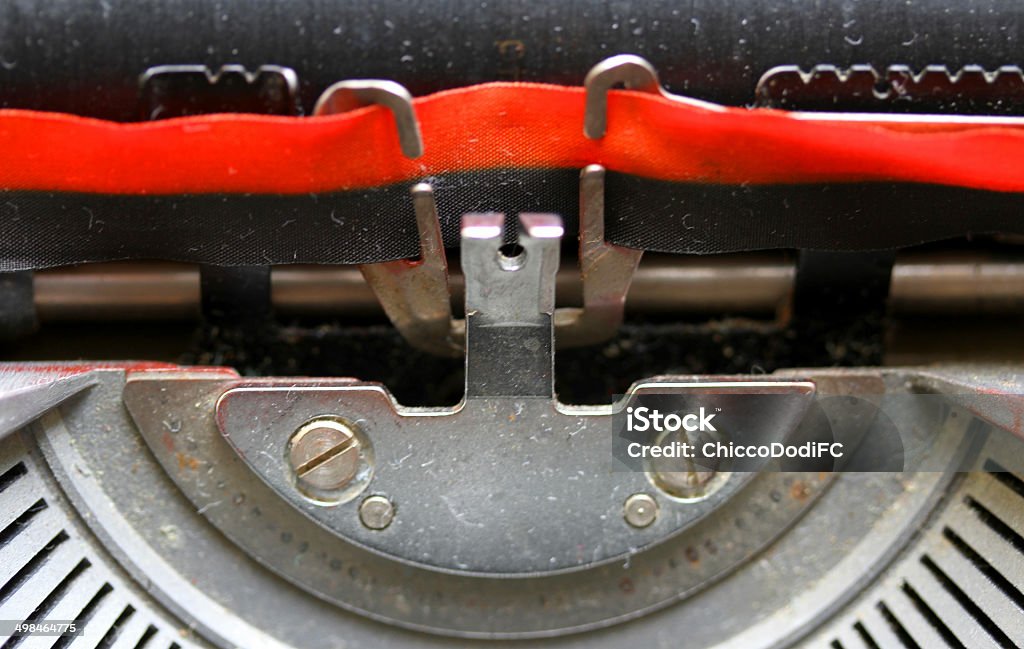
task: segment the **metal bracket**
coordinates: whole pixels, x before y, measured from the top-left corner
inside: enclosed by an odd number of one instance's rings
[[[453,319],[447,271],[448,267],[435,204],[431,187],[423,182],[411,188],[421,243],[420,260],[404,260],[361,265],[360,269],[392,323],[409,343],[418,349],[445,356],[461,356],[465,351],[466,321]],[[622,324],[627,293],[642,255],[642,251],[609,244],[604,238],[604,167],[591,164],[580,173],[579,261],[583,292],[583,308],[553,308],[556,346],[563,348],[596,344],[611,338]]]
[[[410,159],[421,157],[424,149],[418,122],[412,102],[412,97],[406,88],[393,80],[348,80],[335,83],[326,89],[317,100],[314,110],[316,116],[340,113],[371,105],[382,105],[390,110],[396,123],[399,141],[403,154]]]
[[[360,270],[391,322],[407,341],[415,348],[445,356],[460,356],[463,352],[462,331],[458,331],[453,321],[446,255],[432,189],[427,183],[420,183],[412,187],[411,191],[420,239],[420,259],[395,261],[360,265]]]
[[[723,111],[724,107],[712,103],[668,93],[660,84],[656,70],[647,60],[635,55],[626,54],[613,56],[602,61],[593,67],[585,77],[586,101],[584,124],[584,135],[590,139],[599,139],[605,136],[607,124],[607,92],[615,86],[621,85],[628,89],[656,94],[671,100],[714,111]]]
[[[979,65],[967,65],[954,72],[943,65],[928,65],[916,72],[908,65],[892,65],[880,72],[867,63],[843,68],[833,65],[819,64],[805,72],[797,65],[777,66],[767,71],[758,81],[755,92],[756,106],[795,110],[821,110],[825,111],[874,110],[882,109],[901,112],[955,112],[960,114],[1019,115],[1024,111],[1024,73],[1019,66],[1002,66],[990,72]]]
[[[152,120],[215,112],[248,112],[264,114],[297,115],[302,113],[298,88],[298,76],[292,68],[274,65],[263,65],[252,71],[239,64],[225,65],[214,71],[202,64],[181,65],[162,65],[149,68],[139,77],[139,116],[141,120]]]
[[[580,206],[579,261],[583,291],[583,308],[562,308],[555,312],[556,339],[562,347],[596,344],[611,338],[623,323],[626,296],[644,251],[614,245],[605,240],[605,226],[604,189],[605,169],[599,165],[590,165],[581,172],[580,191]]]
[[[635,55],[617,55],[601,61],[590,70],[585,78],[586,104],[584,119],[584,135],[590,139],[599,139],[605,136],[607,120],[607,93],[616,85],[658,95],[672,101],[703,110],[723,112],[729,109],[725,106],[667,92],[660,85],[655,68],[647,60]],[[893,66],[888,73],[888,86],[884,91],[884,98],[897,98],[900,94],[933,92],[937,89],[952,88],[965,92],[980,85],[995,92],[998,87],[1015,97],[1024,91],[1024,75],[1015,66],[1006,66],[993,73],[969,65],[953,76],[945,67],[930,66],[917,75],[904,66]],[[806,74],[794,66],[781,66],[766,73],[759,82],[756,92],[759,104],[764,105],[766,96],[774,97],[792,90],[811,94],[824,85],[833,88],[842,87],[848,96],[856,87],[858,96],[865,97],[876,90],[877,74],[870,66],[855,66],[844,72],[832,66],[819,66]],[[859,112],[792,111],[786,114],[789,118],[809,121],[944,124],[950,123],[1024,126],[1024,118],[1004,115],[947,115],[896,113]],[[1005,112],[1005,108],[990,112]]]

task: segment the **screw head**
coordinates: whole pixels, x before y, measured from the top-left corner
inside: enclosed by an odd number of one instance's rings
[[[630,496],[624,503],[624,517],[627,523],[636,528],[644,528],[650,526],[657,518],[659,511],[658,505],[654,498],[645,493],[638,493]]]
[[[289,446],[289,461],[300,486],[327,491],[341,489],[354,479],[358,471],[360,463],[360,442],[353,429],[344,423],[331,419],[318,419],[303,425],[291,438]]]
[[[395,514],[395,509],[393,504],[388,498],[378,495],[367,497],[361,504],[359,510],[360,520],[365,527],[374,530],[382,530],[388,527],[394,518]]]
[[[705,465],[707,461],[674,457],[663,457],[650,460],[647,467],[648,478],[654,487],[674,501],[689,502],[696,502],[707,498],[718,490],[728,479],[730,474]],[[695,440],[682,431],[667,433],[658,440],[658,445],[665,446],[678,442],[693,444],[701,444],[712,439],[702,437]]]
[[[675,471],[667,470],[655,471],[652,477],[655,486],[670,495],[682,499],[699,499],[709,494],[711,484],[718,474],[714,471],[691,468],[689,470]]]

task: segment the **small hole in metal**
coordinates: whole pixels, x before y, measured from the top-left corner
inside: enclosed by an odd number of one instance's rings
[[[524,248],[518,244],[513,243],[501,246],[498,251],[498,262],[501,268],[506,271],[516,271],[520,269],[525,265],[526,257],[526,252]]]

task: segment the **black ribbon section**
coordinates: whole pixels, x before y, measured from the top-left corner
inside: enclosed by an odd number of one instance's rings
[[[164,259],[226,266],[273,265],[296,263],[341,264],[367,263],[418,256],[418,237],[409,189],[413,183],[402,183],[373,189],[313,195],[220,194],[216,195],[134,196],[18,191],[0,192],[0,271],[24,270],[120,259]],[[616,244],[645,250],[689,254],[709,254],[775,248],[851,251],[882,250],[989,232],[1024,233],[1024,195],[929,185],[888,183],[809,185],[736,186],[666,182],[609,172],[606,182],[606,238]],[[571,234],[578,225],[578,170],[562,170],[495,170],[459,173],[424,179],[434,186],[446,245],[458,246],[458,221],[465,212],[500,211],[513,216],[526,210],[561,213]]]
[[[903,183],[867,183],[800,185],[736,186],[674,183],[608,173],[606,190],[607,238],[615,243],[645,250],[674,253],[705,254],[784,248],[829,251],[863,251],[891,249],[983,233],[1024,233],[1024,194],[994,192],[945,186]]]

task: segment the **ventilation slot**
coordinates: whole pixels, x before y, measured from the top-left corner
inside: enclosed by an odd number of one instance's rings
[[[995,514],[971,496],[966,496],[964,502],[987,526],[1011,545],[1019,554],[1024,554],[1024,538],[1021,538],[1014,530]]]
[[[910,635],[899,620],[889,609],[884,602],[879,602],[877,608],[892,631],[906,649],[922,649]]]
[[[104,598],[112,592],[113,588],[109,583],[105,583],[85,606],[78,615],[73,616],[84,629],[92,618]],[[70,636],[59,637],[59,639],[50,649],[65,649],[70,645],[74,638]]]
[[[28,472],[23,462],[19,462],[0,475],[0,494],[10,485]]]
[[[1000,572],[980,555],[951,528],[947,527],[943,531],[943,535],[967,560],[1020,609],[1024,612],[1024,595]]]
[[[988,615],[974,602],[968,596],[954,581],[939,568],[929,556],[923,555],[919,561],[933,574],[943,587],[957,602],[1000,646],[1012,649],[1015,645],[998,627]]]
[[[24,621],[29,622],[36,622],[45,620],[47,615],[67,592],[70,587],[78,577],[90,567],[90,562],[86,559],[82,559],[72,570],[37,607]],[[24,637],[11,637],[0,649],[11,649],[16,646],[22,641]]]
[[[944,623],[938,615],[933,611],[908,582],[904,582],[902,586],[902,590],[916,607],[918,611],[939,634],[948,645],[956,649],[967,649]]]
[[[47,559],[54,551],[59,546],[69,538],[66,532],[62,530],[5,584],[0,589],[0,603],[6,601],[13,593],[17,591],[20,585],[30,577],[44,564]]]
[[[52,492],[31,461],[23,456],[0,465],[0,617],[35,622],[50,620],[76,620],[81,629],[80,634],[60,637],[46,636],[0,637],[0,649],[73,649],[77,647],[155,649],[181,649],[194,646],[187,639],[168,629],[175,629],[177,623],[164,617],[131,589],[123,587],[119,577],[112,573],[102,554],[92,553],[88,543],[78,536],[63,507],[57,505],[61,496]]]
[[[8,542],[24,529],[33,518],[47,508],[47,503],[42,498],[36,501],[26,510],[3,529],[0,533],[0,548],[4,547]]]
[[[158,630],[155,626],[149,625],[146,630],[138,642],[135,646],[135,649],[142,649],[147,646],[151,639],[157,634]]]
[[[835,619],[842,626],[831,626],[825,640],[829,649],[1024,649],[1024,475],[1006,470],[1003,464],[986,458],[982,470],[968,473],[949,497],[942,513],[927,527],[915,547],[889,569],[889,574],[861,599],[851,616]]]
[[[1024,480],[1019,479],[1014,473],[1010,472],[997,462],[991,459],[987,459],[984,464],[984,468],[991,476],[1005,485],[1015,492],[1019,496],[1024,498]]]
[[[857,621],[854,625],[854,629],[869,649],[880,649],[879,645],[875,641],[874,639],[861,622]]]
[[[116,640],[118,635],[123,627],[128,623],[135,611],[134,607],[127,605],[105,634],[97,646],[105,648],[113,645]]]

